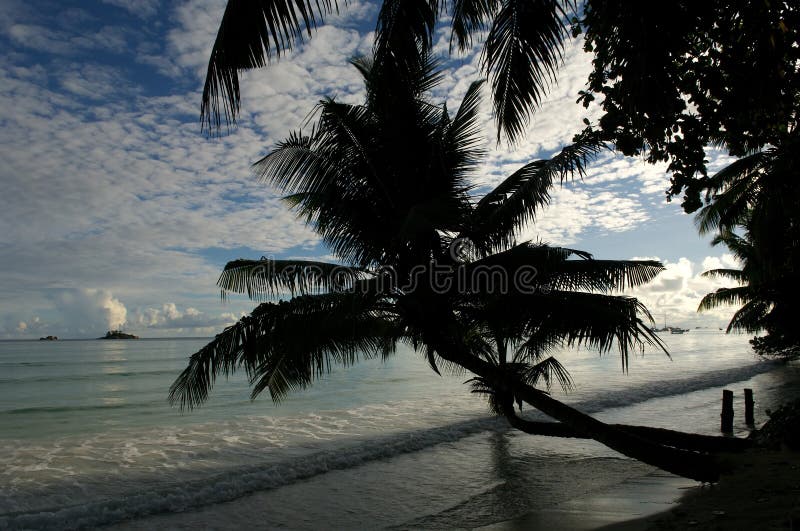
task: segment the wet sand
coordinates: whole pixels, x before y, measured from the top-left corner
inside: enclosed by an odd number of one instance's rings
[[[547,509],[530,513],[521,517],[480,528],[487,531],[558,530],[571,530],[580,531],[596,529],[633,520],[640,520],[650,516],[661,514],[675,506],[687,490],[696,488],[697,482],[655,470],[649,474],[629,479],[606,490],[590,492]]]
[[[549,509],[481,528],[486,531],[557,530],[572,530],[579,531],[597,529],[605,531],[679,530],[687,529],[712,530],[800,529],[800,453],[785,451],[752,451],[745,454],[726,456],[724,461],[735,469],[715,485],[702,484],[657,471],[644,476],[631,479],[611,488],[606,492],[593,492],[557,505]]]
[[[729,462],[736,467],[734,472],[723,477],[718,484],[693,488],[684,495],[676,506],[669,511],[605,527],[606,531],[669,530],[688,529],[713,530],[800,529],[800,453],[786,451],[767,452],[752,451],[745,454],[728,457]]]

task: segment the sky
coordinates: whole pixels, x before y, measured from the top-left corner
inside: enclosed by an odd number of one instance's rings
[[[281,204],[278,192],[256,179],[249,167],[302,123],[316,102],[326,95],[348,103],[359,103],[364,91],[348,58],[369,53],[378,3],[355,0],[327,19],[310,40],[272,66],[242,76],[242,114],[236,129],[216,139],[202,134],[199,119],[200,97],[208,58],[226,0],[26,0],[0,1],[0,222],[0,339],[33,338],[48,335],[70,338],[96,337],[116,327],[145,337],[212,336],[256,306],[241,296],[222,303],[215,282],[225,262],[238,258],[331,258],[314,233]],[[643,299],[659,323],[684,326],[725,326],[733,308],[698,315],[695,311],[702,295],[724,284],[699,276],[705,269],[736,266],[731,255],[698,236],[691,217],[664,198],[670,179],[664,168],[608,152],[592,163],[586,176],[553,190],[553,201],[520,238],[579,248],[605,259],[655,258],[665,263],[666,272],[631,294]],[[523,164],[553,154],[582,128],[582,118],[595,119],[600,115],[575,103],[590,70],[590,58],[577,42],[567,45],[557,84],[534,116],[525,139],[514,147],[495,143],[496,130],[487,105],[483,114],[489,158],[473,176],[478,192],[487,190]],[[480,76],[478,52],[448,57],[449,34],[445,25],[437,34],[436,47],[448,71],[432,98],[456,109],[469,84]],[[732,160],[722,153],[710,152],[710,168],[717,171]]]

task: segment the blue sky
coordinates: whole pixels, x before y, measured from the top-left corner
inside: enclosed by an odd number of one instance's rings
[[[0,5],[0,87],[4,104],[0,109],[0,268],[0,338],[30,338],[53,334],[63,337],[92,337],[118,326],[147,337],[214,334],[255,305],[237,297],[223,306],[214,282],[225,261],[241,257],[327,257],[316,236],[284,208],[274,191],[254,178],[248,167],[300,124],[322,95],[358,103],[362,88],[348,58],[369,51],[377,4],[354,1],[320,27],[312,40],[272,67],[245,75],[242,82],[243,112],[238,128],[226,136],[208,140],[199,129],[199,101],[207,58],[224,8],[224,0],[189,0],[167,3],[159,0],[45,1],[4,0]],[[722,284],[698,276],[706,268],[733,264],[729,255],[697,236],[691,219],[677,204],[664,201],[669,178],[662,167],[608,154],[595,161],[585,179],[554,189],[553,203],[521,237],[584,249],[601,258],[659,257],[669,268],[655,282],[636,291],[660,321],[665,312],[672,323],[693,326],[722,326],[731,311],[698,316],[693,312],[702,294]],[[533,120],[526,139],[514,148],[494,144],[495,129],[487,107],[484,117],[489,158],[474,178],[477,184],[489,188],[525,162],[554,153],[579,130],[583,117],[596,118],[596,111],[574,104],[588,74],[590,59],[576,42],[567,47],[559,82]],[[479,76],[477,53],[448,60],[448,74],[434,96],[454,110],[468,85]],[[437,50],[446,56],[449,37],[444,29],[438,36]],[[730,159],[710,152],[711,168],[721,168]]]

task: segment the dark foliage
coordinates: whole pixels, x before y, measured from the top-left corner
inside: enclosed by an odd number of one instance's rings
[[[779,145],[797,125],[800,96],[800,3],[785,1],[714,0],[685,0],[657,3],[590,0],[585,3],[585,17],[581,24],[586,33],[586,49],[595,55],[588,89],[580,98],[587,107],[597,96],[604,111],[598,127],[626,155],[646,154],[650,162],[668,161],[672,176],[671,197],[684,193],[684,209],[690,213],[701,206],[701,193],[707,185],[705,147],[712,144],[724,146],[736,157],[745,156],[767,145]]]

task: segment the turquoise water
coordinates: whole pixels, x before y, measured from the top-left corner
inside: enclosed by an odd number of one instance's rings
[[[124,341],[0,342],[0,528],[71,528],[113,524],[130,528],[201,526],[236,529],[246,523],[258,528],[403,527],[475,527],[513,518],[542,504],[527,493],[533,487],[552,501],[607,487],[651,471],[595,443],[527,436],[510,431],[504,421],[489,416],[484,403],[463,384],[468,375],[435,375],[416,353],[403,350],[387,362],[368,361],[348,369],[338,369],[317,384],[275,407],[266,395],[252,402],[244,378],[219,379],[208,404],[187,414],[166,404],[167,388],[186,363],[187,356],[204,345],[205,339]],[[718,430],[721,387],[735,389],[738,404],[743,386],[755,388],[758,420],[766,419],[764,410],[796,392],[797,367],[759,362],[751,353],[745,337],[698,330],[683,336],[666,336],[672,359],[653,351],[632,360],[630,374],[622,374],[618,358],[580,350],[560,356],[575,377],[576,390],[566,396],[553,389],[555,395],[605,419],[709,433]],[[736,427],[742,434],[746,429],[739,414]]]

